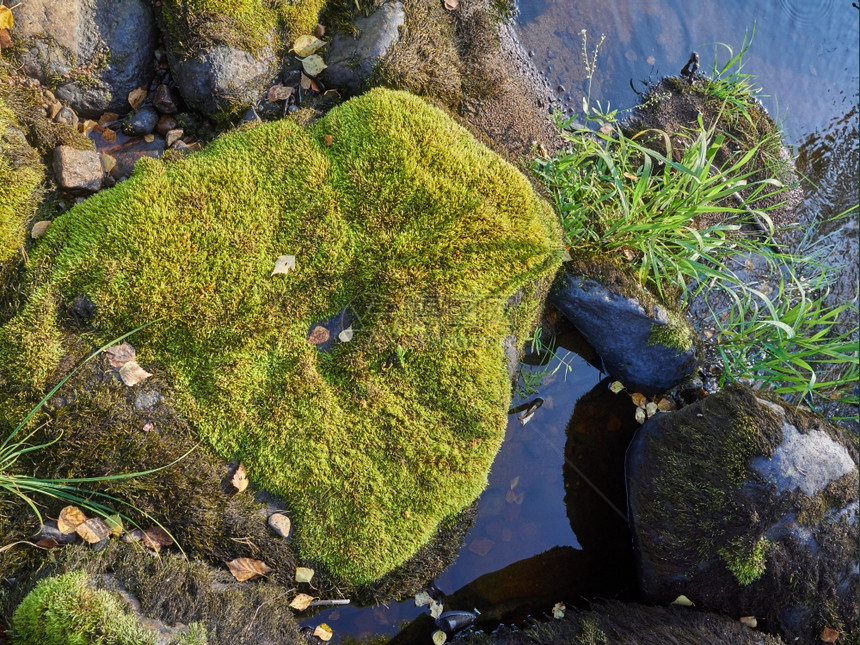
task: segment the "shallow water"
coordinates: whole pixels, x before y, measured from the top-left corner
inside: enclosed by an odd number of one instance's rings
[[[646,82],[679,73],[693,49],[699,53],[703,72],[731,57],[726,48],[712,43],[725,42],[738,53],[746,32],[757,31],[744,61],[744,71],[756,75],[763,91],[762,101],[780,125],[798,157],[798,169],[812,180],[805,204],[817,221],[857,204],[858,88],[860,81],[859,10],[846,0],[774,0],[770,2],[650,0],[607,2],[600,0],[522,0],[517,25],[525,49],[534,51],[533,60],[569,109],[579,110],[589,82],[582,58],[582,29],[587,31],[589,54],[604,33],[592,82],[591,100],[622,109],[635,105]],[[629,537],[620,514],[624,514],[623,451],[633,430],[631,404],[609,394],[598,370],[576,355],[562,350],[560,354],[574,369],[565,376],[563,369],[545,381],[539,392],[546,402],[525,427],[511,415],[505,441],[489,475],[489,486],[480,499],[478,516],[456,561],[435,582],[445,594],[454,594],[455,605],[446,604],[445,609],[480,609],[489,622],[523,620],[523,614],[504,609],[505,597],[521,587],[526,608],[531,597],[535,615],[548,612],[553,603],[603,595],[632,598],[633,576]],[[409,601],[376,608],[341,607],[318,614],[302,624],[328,623],[337,635],[391,634],[427,611]],[[401,643],[416,635],[427,639],[433,627],[428,621],[414,623]],[[516,398],[512,405],[533,397]]]

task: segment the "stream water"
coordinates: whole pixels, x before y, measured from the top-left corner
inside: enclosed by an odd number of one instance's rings
[[[703,72],[711,70],[715,57],[722,64],[731,56],[722,41],[738,53],[746,34],[756,33],[744,61],[744,71],[756,75],[763,91],[762,101],[784,130],[786,141],[798,156],[798,168],[816,184],[805,202],[821,219],[858,203],[858,84],[860,80],[860,49],[857,5],[847,0],[773,0],[768,2],[676,0],[629,0],[621,3],[598,0],[522,0],[517,23],[522,44],[569,108],[578,110],[588,85],[582,50],[585,29],[589,54],[604,33],[592,82],[591,99],[622,109],[635,105],[645,83],[679,72],[694,49],[700,55]],[[525,616],[504,608],[520,591],[520,607],[528,608],[531,599],[536,616],[549,611],[553,603],[597,596],[633,598],[632,560],[624,514],[623,451],[633,431],[633,410],[612,395],[598,370],[576,355],[562,350],[559,359],[572,366],[568,374],[563,368],[544,381],[539,390],[545,402],[528,425],[521,426],[515,414],[510,417],[506,438],[489,476],[489,485],[480,499],[477,518],[456,561],[434,583],[464,605],[445,609],[479,609],[492,620],[520,620]],[[408,601],[375,608],[338,607],[315,616],[304,624],[328,623],[337,635],[394,635],[404,624],[427,612]],[[432,629],[429,620],[418,628],[427,643]],[[514,405],[536,395],[515,399]]]

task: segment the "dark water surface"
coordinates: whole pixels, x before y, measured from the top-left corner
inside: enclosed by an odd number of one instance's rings
[[[517,26],[525,48],[534,52],[533,60],[568,106],[577,111],[586,92],[587,76],[582,57],[582,29],[587,31],[589,56],[604,33],[590,98],[623,110],[636,104],[643,83],[679,73],[693,49],[699,52],[703,72],[731,57],[727,49],[713,43],[724,42],[739,52],[745,33],[757,29],[743,71],[756,75],[765,95],[761,98],[798,157],[798,168],[815,183],[805,202],[819,220],[858,203],[858,84],[860,80],[860,12],[848,0],[772,0],[711,2],[671,0],[612,1],[521,0]],[[489,475],[489,485],[481,497],[477,518],[455,563],[435,581],[441,591],[450,595],[444,609],[479,609],[489,621],[523,619],[510,607],[531,601],[534,615],[546,614],[557,600],[573,603],[593,596],[631,598],[633,569],[629,535],[624,520],[623,451],[634,430],[629,398],[612,396],[598,370],[574,354],[561,350],[559,355],[573,367],[566,376],[563,369],[545,380],[538,393],[546,402],[524,427],[511,415],[505,441]],[[302,624],[328,623],[337,635],[395,634],[405,623],[427,612],[408,601],[375,608],[340,607],[320,613]],[[429,642],[431,623],[414,622],[399,642]],[[513,406],[537,395],[515,398]]]

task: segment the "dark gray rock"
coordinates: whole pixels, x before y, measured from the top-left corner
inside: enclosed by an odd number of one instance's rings
[[[152,104],[161,114],[174,114],[179,111],[173,91],[166,84],[159,84],[152,97]]]
[[[666,391],[693,373],[697,366],[696,353],[692,332],[683,317],[654,302],[653,298],[632,280],[627,279],[624,288],[605,286],[609,281],[592,278],[574,271],[568,267],[550,292],[549,299],[555,307],[571,321],[597,352],[609,374],[620,381],[629,389],[647,394]],[[616,271],[612,276],[615,281],[624,278]]]
[[[765,398],[749,389],[735,385],[677,412],[659,413],[642,426],[627,452],[628,499],[642,594],[648,601],[665,604],[683,593],[700,608],[736,616],[752,615],[766,619],[769,628],[781,634],[788,642],[816,642],[824,626],[845,633],[856,627],[858,619],[857,448],[844,431],[807,411]]]
[[[65,145],[61,145],[54,149],[53,162],[53,168],[58,183],[62,189],[78,194],[83,194],[96,192],[101,188],[104,174],[99,153],[93,150],[79,150]]]
[[[325,59],[328,66],[324,74],[329,84],[352,93],[359,92],[375,66],[399,40],[399,27],[405,24],[405,13],[401,2],[388,2],[369,16],[356,17],[353,24],[358,31],[358,37],[343,33],[336,34],[332,40]]]
[[[139,411],[151,411],[164,399],[163,395],[154,390],[142,390],[137,393],[133,403],[135,409]]]
[[[155,129],[159,121],[159,113],[152,107],[144,106],[128,115],[123,125],[123,131],[127,134],[134,136],[141,136],[152,133]]]
[[[266,86],[277,73],[277,61],[271,49],[267,48],[256,55],[246,51],[225,45],[217,45],[200,51],[193,57],[182,60],[172,53],[167,54],[172,72],[182,97],[188,105],[208,116],[224,112],[237,113],[257,100]]]
[[[13,35],[24,48],[22,59],[25,72],[46,84],[59,84],[53,94],[82,116],[97,117],[105,111],[124,113],[130,109],[127,99],[128,93],[135,88],[148,85],[154,74],[152,62],[156,32],[149,1],[141,0],[27,0],[16,9]]]
[[[132,173],[135,165],[140,158],[144,156],[158,158],[163,155],[165,148],[165,140],[157,135],[152,142],[148,142],[143,139],[135,139],[122,145],[112,148],[107,152],[116,160],[116,164],[109,173],[116,179],[123,179],[129,177]]]

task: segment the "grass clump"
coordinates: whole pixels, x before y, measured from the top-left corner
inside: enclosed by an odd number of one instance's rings
[[[570,147],[551,159],[535,161],[534,170],[554,196],[571,252],[577,256],[607,256],[623,258],[642,284],[669,302],[679,298],[682,308],[701,298],[716,334],[710,350],[724,365],[723,381],[745,381],[809,403],[831,397],[856,404],[853,387],[858,377],[857,329],[835,332],[842,314],[857,304],[824,305],[832,279],[823,248],[800,244],[790,251],[772,242],[777,228],[771,216],[785,204],[787,164],[780,156],[780,134],[757,100],[750,75],[741,72],[747,41],[741,51],[709,79],[666,79],[656,89],[672,88],[678,105],[692,110],[691,120],[668,132],[653,127],[666,107],[648,104],[661,99],[656,91],[629,125],[621,125],[614,116],[590,107],[586,97],[586,126],[577,126],[573,120],[559,121]],[[760,286],[744,272],[752,257],[767,265],[766,274],[776,279],[777,289]],[[689,94],[705,95],[706,101],[687,102]],[[591,77],[595,62],[584,55]]]
[[[470,504],[486,485],[486,474],[503,436],[510,392],[502,340],[512,333],[526,339],[538,314],[540,298],[560,261],[559,230],[550,206],[537,198],[526,179],[435,108],[408,94],[376,89],[331,111],[308,132],[290,121],[270,123],[222,137],[205,150],[174,163],[141,160],[131,180],[96,195],[57,219],[31,255],[28,302],[0,332],[0,375],[9,394],[41,391],[56,368],[65,336],[64,304],[82,293],[96,305],[92,337],[99,341],[136,326],[142,314],[162,319],[137,335],[138,362],[160,366],[174,380],[181,412],[194,422],[203,440],[222,457],[243,460],[253,482],[284,497],[291,510],[301,557],[357,584],[372,581],[408,559],[449,518]],[[354,337],[323,352],[307,340],[310,328],[346,309],[354,315]],[[295,255],[296,270],[272,276],[277,257]],[[508,306],[509,299],[522,289],[522,305]],[[396,365],[398,345],[408,358]]]
[[[14,613],[12,619],[13,644],[18,645],[154,645],[156,641],[154,633],[143,628],[137,617],[130,613],[116,597],[108,591],[91,588],[84,572],[71,572],[58,576],[44,579],[24,599]]]

